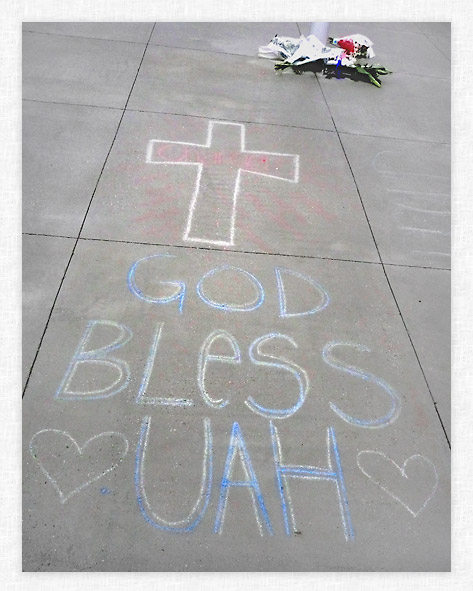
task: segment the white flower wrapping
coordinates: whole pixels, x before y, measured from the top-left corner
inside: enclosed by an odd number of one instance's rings
[[[359,51],[363,46],[367,48],[364,58],[372,58],[375,54],[372,48],[373,44],[366,36],[355,34],[331,40],[335,46],[340,42],[352,42],[354,49],[353,53],[346,52],[348,51],[340,47],[329,47],[323,44],[318,38],[313,35],[297,38],[275,36],[268,45],[259,48],[259,56],[271,59],[280,59],[291,65],[300,65],[322,59],[329,65],[335,65],[340,64],[344,66],[353,66],[357,63],[360,63],[360,56]]]

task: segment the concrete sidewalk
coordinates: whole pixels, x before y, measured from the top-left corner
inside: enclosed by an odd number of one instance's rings
[[[24,571],[445,571],[450,569],[450,31],[449,23],[332,23],[331,36],[362,32],[373,41],[377,61],[394,71],[379,88],[360,82],[274,72],[274,62],[257,58],[258,48],[277,34],[297,37],[310,31],[307,23],[23,23],[23,266],[24,288],[23,351],[23,469]]]

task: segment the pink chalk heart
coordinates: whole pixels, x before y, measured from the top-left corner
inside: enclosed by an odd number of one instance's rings
[[[383,453],[369,450],[358,452],[357,459],[358,466],[365,475],[385,492],[401,504],[415,517],[422,511],[435,494],[438,483],[438,475],[434,464],[427,458],[418,454],[412,455],[400,466]]]
[[[82,447],[66,432],[54,429],[45,429],[35,434],[30,443],[30,452],[42,471],[58,493],[63,504],[74,495],[116,468],[127,454],[128,450],[128,442],[123,434],[115,432],[106,432],[98,434],[85,442]]]

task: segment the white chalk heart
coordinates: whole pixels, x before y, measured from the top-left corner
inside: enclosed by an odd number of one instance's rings
[[[55,429],[45,429],[35,434],[30,443],[30,452],[42,471],[58,492],[61,502],[65,503],[69,498],[116,468],[127,454],[128,450],[128,442],[122,433],[114,432],[106,432],[98,434],[85,442],[82,447],[66,432]]]
[[[438,475],[434,464],[427,458],[416,453],[410,457],[400,466],[383,453],[371,450],[359,451],[357,458],[357,464],[361,471],[384,491],[402,505],[415,517],[422,511],[435,494],[438,484]],[[401,476],[403,480],[399,479],[399,473]]]

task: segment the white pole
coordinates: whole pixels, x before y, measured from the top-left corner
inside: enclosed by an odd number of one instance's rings
[[[325,45],[327,44],[329,29],[329,24],[331,23],[325,22],[312,22],[309,35],[313,35],[321,41]]]

